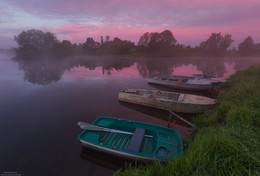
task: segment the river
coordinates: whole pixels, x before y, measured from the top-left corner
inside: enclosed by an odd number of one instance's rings
[[[80,121],[91,123],[99,116],[106,116],[146,122],[167,126],[169,114],[163,111],[119,102],[117,98],[119,92],[129,88],[158,89],[147,84],[148,78],[158,75],[172,74],[189,75],[196,73],[202,73],[227,79],[233,74],[254,64],[260,63],[260,59],[256,57],[248,58],[243,57],[231,58],[202,58],[198,57],[178,58],[112,57],[99,56],[87,57],[73,57],[62,60],[57,59],[52,61],[45,59],[38,61],[12,61],[13,55],[9,54],[0,54],[0,157],[0,173],[14,172],[23,176],[28,175],[75,175],[79,176],[83,175],[102,176],[111,175],[118,169],[124,165],[121,159],[83,148],[77,138],[82,130],[76,124]],[[183,138],[189,136],[192,131],[190,127],[177,119],[174,119],[175,123],[170,126],[177,129]]]

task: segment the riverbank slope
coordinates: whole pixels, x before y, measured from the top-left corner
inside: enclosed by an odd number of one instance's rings
[[[197,128],[196,133],[189,143],[187,150],[185,150],[179,159],[165,163],[166,164],[157,162],[151,165],[145,167],[131,168],[123,171],[119,171],[114,174],[116,176],[124,175],[139,176],[152,176],[156,175],[160,176],[177,175],[260,175],[260,152],[259,148],[260,144],[260,64],[258,64],[235,74],[224,84],[220,88],[222,93],[217,98],[220,103],[215,109],[210,110],[194,119]]]

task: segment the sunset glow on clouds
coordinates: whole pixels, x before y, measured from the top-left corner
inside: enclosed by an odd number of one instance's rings
[[[208,38],[212,32],[230,33],[238,44],[250,34],[256,42],[260,42],[260,1],[258,0],[197,0],[196,1],[190,0],[141,0],[122,1],[116,0],[34,0],[2,0],[0,3],[0,48],[8,44],[7,41],[12,45],[13,36],[25,30],[32,29],[38,29],[55,33],[59,40],[68,39],[74,42],[85,42],[87,37],[93,37],[96,41],[100,41],[100,36],[110,35],[110,38],[118,37],[121,39],[137,42],[140,36],[146,32],[161,32],[166,29],[170,29],[178,42],[187,45],[197,45]]]

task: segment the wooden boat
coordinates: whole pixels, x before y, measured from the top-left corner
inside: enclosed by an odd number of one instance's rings
[[[226,80],[222,78],[209,76],[210,75],[200,74],[194,74],[190,76],[174,75],[164,75],[160,77],[165,80],[167,79],[170,80],[182,80],[187,81],[191,79],[198,80],[204,80],[204,82],[209,82],[214,86],[218,85],[222,83],[226,82]]]
[[[191,77],[198,79],[206,79],[210,80],[210,81],[213,85],[214,86],[218,85],[222,83],[226,82],[226,80],[222,78],[218,77],[213,77],[208,75],[202,74],[193,74]]]
[[[173,92],[154,90],[132,89],[128,89],[124,91],[119,93],[118,98],[121,101],[123,101],[131,103],[138,104],[151,107],[178,112],[191,113],[201,113],[211,108],[216,104],[215,100],[207,97],[189,94],[184,94]]]
[[[160,161],[172,160],[177,158],[182,153],[183,147],[183,143],[179,133],[175,130],[171,128],[168,128],[152,124],[141,122],[122,119],[107,117],[100,117],[90,124],[79,122],[79,126],[85,130],[78,136],[78,138],[84,146],[97,150],[115,155],[126,159],[142,161],[144,162],[157,160]]]
[[[177,76],[171,76],[173,77],[168,76],[164,76],[162,77],[154,77],[149,79],[148,82],[149,83],[151,84],[163,86],[171,88],[187,90],[196,91],[205,91],[210,90],[213,86],[210,80],[204,79],[183,78],[181,78]]]
[[[213,86],[211,80],[207,79],[203,79],[199,77],[191,76],[172,75],[165,75],[163,76],[150,78],[148,81],[148,83],[152,84],[166,87],[170,88],[186,90],[197,91],[205,91],[210,90]]]

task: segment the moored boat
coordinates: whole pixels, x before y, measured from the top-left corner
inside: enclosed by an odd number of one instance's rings
[[[132,160],[144,161],[144,162],[157,160],[162,161],[172,160],[178,158],[182,152],[183,148],[183,144],[180,135],[176,130],[152,124],[141,122],[122,119],[107,117],[100,117],[90,124],[79,122],[79,126],[85,130],[78,136],[78,138],[84,146],[103,152],[109,153],[113,155],[121,157]]]
[[[127,90],[120,92],[119,91],[118,99],[121,101],[137,104],[156,108],[160,109],[169,110],[177,112],[192,113],[201,113],[209,109],[214,107],[216,104],[216,100],[207,97],[189,94],[185,94],[174,92],[163,91],[155,90],[133,89],[127,89]]]
[[[172,80],[182,80],[187,81],[191,79],[198,80],[202,80],[210,82],[213,86],[219,85],[220,84],[226,82],[226,80],[222,78],[218,77],[214,77],[204,74],[194,74],[190,76],[174,75],[164,75],[160,77],[165,80],[165,79]]]
[[[195,91],[206,91],[210,90],[213,86],[212,82],[210,80],[206,79],[191,78],[187,77],[177,76],[172,76],[171,75],[167,76],[155,77],[149,79],[148,82],[148,83],[152,84],[166,87],[170,88],[186,90]]]
[[[214,86],[218,85],[222,83],[226,82],[226,79],[225,79],[218,77],[213,77],[208,75],[202,74],[194,74],[190,77],[197,79],[208,79],[213,85]]]

